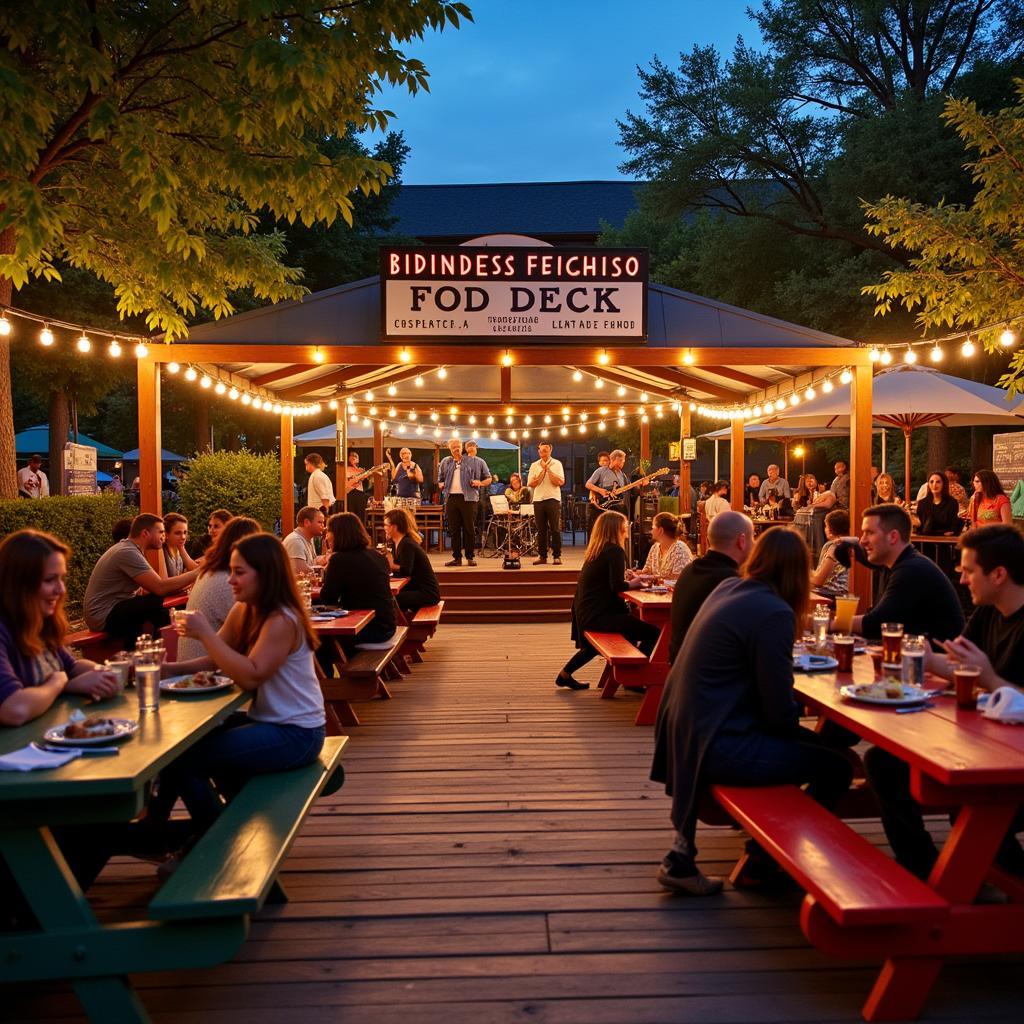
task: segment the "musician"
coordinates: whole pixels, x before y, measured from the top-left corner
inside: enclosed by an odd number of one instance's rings
[[[362,470],[359,464],[361,458],[356,450],[348,450],[348,463],[346,467],[346,505],[347,511],[354,513],[365,526],[368,496],[364,486],[368,474]]]
[[[479,541],[479,546],[482,546],[488,520],[491,514],[490,495],[490,483],[494,481],[494,475],[489,475],[486,485],[478,489],[479,499],[476,505],[476,510],[474,519],[475,525],[475,536]],[[478,458],[478,446],[476,440],[466,440],[464,447],[466,457]]]
[[[400,451],[400,461],[396,468],[391,456],[391,449],[387,449],[386,455],[390,466],[391,477],[395,485],[397,497],[404,500],[399,504],[408,505],[415,505],[419,503],[420,497],[420,486],[424,481],[424,475],[422,469],[412,461],[412,452],[410,448],[404,446]]]
[[[609,461],[607,466],[599,466],[588,480],[585,485],[591,496],[588,511],[588,532],[592,531],[594,523],[601,514],[609,509],[625,515],[627,511],[625,502],[618,499],[607,505],[600,504],[611,496],[612,490],[625,487],[627,483],[627,477],[623,470],[626,456],[624,451],[617,449],[609,453]]]
[[[562,505],[561,487],[565,484],[565,472],[560,461],[552,457],[552,445],[542,440],[538,446],[539,459],[531,464],[528,475],[527,485],[532,493],[535,519],[538,535],[538,557],[533,564],[546,564],[550,537],[553,564],[561,565],[561,545],[560,516]]]
[[[307,505],[315,509],[319,509],[326,515],[335,499],[334,492],[330,479],[324,470],[325,464],[324,460],[319,454],[314,452],[307,456],[304,461],[305,468],[309,476],[307,491]]]
[[[481,489],[489,485],[491,478],[490,471],[482,459],[468,453],[463,454],[462,441],[453,438],[449,443],[450,455],[441,460],[438,470],[438,481],[441,486],[451,538],[453,558],[445,564],[449,567],[462,565],[462,556],[465,549],[468,565],[475,566],[475,533],[474,522]]]

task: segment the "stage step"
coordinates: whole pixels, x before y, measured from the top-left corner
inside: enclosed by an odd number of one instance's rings
[[[445,607],[444,622],[491,623],[570,622],[578,570],[560,567],[540,567],[518,570],[502,570],[497,564],[494,569],[484,567],[441,569],[437,574]]]
[[[446,603],[443,622],[468,624],[479,623],[512,623],[527,624],[541,622],[562,622],[569,623],[571,619],[570,609],[548,608],[539,609],[533,608],[516,608],[506,607],[498,609],[459,609],[450,612]]]

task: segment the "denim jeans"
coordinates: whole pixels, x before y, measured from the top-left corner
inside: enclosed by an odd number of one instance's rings
[[[325,727],[308,728],[287,724],[266,723],[253,720],[244,711],[232,715],[175,761],[161,774],[160,799],[165,802],[179,796],[183,799],[199,833],[212,825],[223,808],[222,797],[229,802],[252,776],[297,768],[309,764],[319,755],[325,736]]]

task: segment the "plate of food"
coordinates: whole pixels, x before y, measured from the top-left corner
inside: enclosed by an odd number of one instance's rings
[[[846,685],[840,688],[840,692],[845,698],[866,703],[887,706],[908,706],[925,702],[930,698],[930,692],[922,688],[893,679],[867,683]]]
[[[161,691],[173,693],[195,694],[212,692],[226,689],[234,685],[233,681],[228,677],[207,671],[203,671],[192,674],[170,677],[159,682]]]
[[[795,651],[793,660],[794,670],[804,672],[831,671],[838,667],[838,661],[831,656],[806,653],[799,653]]]
[[[137,721],[127,719],[84,715],[59,726],[52,727],[45,732],[44,739],[46,743],[61,746],[92,746],[105,745],[126,739],[134,734],[140,728]]]

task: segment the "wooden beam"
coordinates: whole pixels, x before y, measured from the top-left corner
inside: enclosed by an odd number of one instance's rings
[[[380,465],[384,462],[383,433],[380,421],[376,419],[373,424],[372,444],[373,450],[373,465]],[[373,485],[373,496],[375,501],[382,501],[384,494],[384,482],[387,478],[381,474],[375,474],[372,481]]]
[[[750,374],[727,367],[718,365],[708,365],[701,368],[718,376],[759,389],[763,389],[771,386],[772,382],[763,379]]]
[[[640,421],[640,454],[641,462],[649,461],[651,456],[650,443],[650,426],[649,422]]]
[[[688,388],[694,390],[699,390],[714,397],[728,401],[741,401],[743,392],[680,372],[670,367],[660,366],[642,369],[644,373],[661,378],[668,381],[677,388]]]
[[[400,368],[384,367],[377,371],[373,371],[375,376],[369,381],[361,381],[358,386],[353,386],[352,390],[372,388],[385,384],[397,384],[421,375],[426,372],[426,368],[418,366]]]
[[[286,378],[306,371],[316,364],[304,363],[292,364],[279,368],[249,379],[249,382],[254,386],[260,387],[265,386]]]
[[[365,365],[351,365],[340,369],[336,369],[300,385],[291,387],[276,393],[277,397],[283,401],[291,401],[303,399],[313,391],[334,385],[341,385],[353,379],[364,376],[381,367],[377,366],[369,367]]]
[[[742,511],[744,506],[744,491],[745,483],[744,468],[745,464],[744,455],[744,421],[741,417],[731,420],[730,482],[730,494],[731,506],[734,510]]]
[[[281,501],[281,536],[286,537],[294,528],[294,459],[293,422],[291,414],[282,414],[280,430]]]
[[[873,383],[871,366],[855,368],[851,389],[850,471],[851,475],[850,502],[851,534],[859,536],[863,512],[871,505],[872,421],[872,397]],[[872,572],[854,560],[850,580],[850,592],[858,595],[861,599],[858,611],[863,614],[869,608],[872,582]]]
[[[681,400],[682,396],[676,391],[670,388],[664,388],[660,389],[656,386],[649,386],[618,372],[601,367],[587,367],[587,372],[591,373],[613,383],[622,385],[628,388],[639,391],[645,391],[649,394],[653,394],[667,401]],[[605,401],[614,402],[614,398],[602,395],[594,400],[602,405]]]
[[[139,449],[140,511],[162,516],[161,410],[160,371],[158,364],[147,359],[137,361],[138,429]]]

